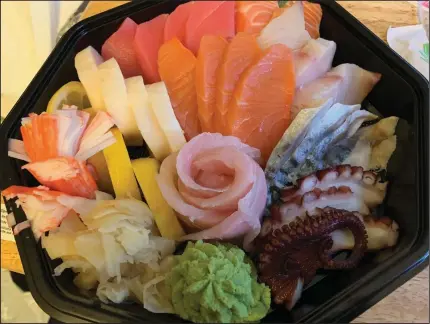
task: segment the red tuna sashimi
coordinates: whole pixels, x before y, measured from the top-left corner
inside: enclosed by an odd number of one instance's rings
[[[171,13],[167,19],[165,26],[164,33],[164,41],[166,42],[176,37],[184,44],[185,40],[185,33],[186,29],[185,27],[189,17],[191,10],[194,1],[191,1],[184,4],[180,5]]]
[[[134,41],[134,47],[143,75],[144,81],[148,84],[158,82],[161,80],[158,70],[157,62],[159,49],[164,42],[164,28],[169,14],[162,14],[155,18],[138,26]]]
[[[141,71],[135,51],[133,45],[134,38],[136,33],[137,25],[132,19],[126,18],[117,31],[108,38],[103,45],[101,51],[103,59],[106,60],[113,58],[117,61],[125,78],[141,75]]]
[[[221,36],[228,39],[235,35],[235,1],[198,1],[191,6],[190,13],[186,26],[185,41],[186,47],[192,51],[196,56],[199,48],[201,38],[205,35]]]

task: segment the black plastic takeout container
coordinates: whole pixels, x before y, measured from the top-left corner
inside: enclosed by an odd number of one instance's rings
[[[301,300],[291,312],[278,308],[261,321],[266,323],[307,322],[348,322],[360,314],[418,273],[428,264],[429,188],[429,92],[427,80],[390,49],[378,38],[334,1],[322,0],[323,16],[321,27],[321,37],[334,41],[338,44],[333,66],[343,63],[354,63],[368,70],[382,73],[382,78],[363,104],[365,108],[374,106],[382,116],[397,116],[401,118],[397,129],[398,147],[390,161],[388,169],[389,190],[381,212],[397,221],[401,229],[399,242],[395,248],[367,256],[355,270],[321,273],[305,291]],[[172,12],[181,1],[143,1],[130,3],[80,22],[65,34],[3,123],[0,129],[1,189],[14,185],[36,186],[37,182],[28,173],[21,170],[22,162],[7,157],[7,138],[21,138],[19,127],[21,118],[32,112],[40,113],[45,110],[50,97],[65,83],[78,79],[74,66],[74,55],[89,45],[100,50],[103,43],[119,26],[126,16],[139,23],[152,19],[160,14]],[[36,244],[30,229],[26,229],[15,237],[31,293],[42,309],[54,318],[64,322],[183,322],[180,318],[172,315],[150,313],[137,304],[105,305],[92,296],[83,295],[72,285],[73,272],[67,271],[57,278],[52,275],[54,267],[59,264],[59,260],[50,261],[40,244]],[[7,208],[15,214],[17,222],[25,221],[25,215],[13,202],[7,202]],[[146,149],[130,152],[133,157],[146,156]]]

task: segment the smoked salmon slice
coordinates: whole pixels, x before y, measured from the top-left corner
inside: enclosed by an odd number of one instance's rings
[[[238,33],[228,45],[224,53],[223,58],[217,73],[216,90],[216,107],[214,123],[215,121],[215,131],[225,135],[227,134],[227,116],[228,106],[232,97],[235,88],[242,73],[258,58],[261,53],[261,51],[256,38],[252,35],[245,33]]]
[[[309,34],[313,39],[317,39],[320,35],[319,30],[322,17],[322,9],[320,5],[321,4],[306,2],[308,1],[303,1],[304,13],[305,23],[305,27]]]
[[[236,33],[245,32],[253,34],[257,34],[268,24],[272,17],[274,11],[279,8],[277,1],[235,1],[236,5]]]
[[[228,128],[229,134],[238,137],[242,142],[260,150],[264,161],[265,162],[291,122],[290,117],[290,110],[294,99],[295,85],[294,60],[292,50],[282,44],[276,44],[265,50],[255,62],[241,76],[229,106],[228,115]]]
[[[197,96],[198,114],[201,126],[203,132],[213,132],[213,118],[216,108],[215,94],[216,90],[216,73],[222,59],[224,51],[228,43],[226,39],[220,36],[215,36],[207,35],[202,38],[197,58],[196,69],[196,77],[195,84]]]
[[[123,75],[126,78],[139,75],[142,73],[134,50],[133,43],[137,28],[137,24],[130,18],[126,18],[117,31],[108,38],[103,45],[101,50],[102,56],[105,61],[113,57],[117,61]]]
[[[201,129],[197,109],[197,99],[195,87],[195,78],[196,58],[191,51],[186,48],[176,37],[161,46],[158,56],[158,66],[160,75],[167,88],[176,117],[184,132],[186,139],[189,140],[200,133]]]
[[[195,1],[191,1],[184,4],[180,5],[171,13],[167,19],[164,30],[164,41],[166,42],[176,37],[184,44],[185,40],[185,36],[186,24],[190,15],[191,9],[194,2]]]
[[[158,53],[161,46],[164,42],[164,28],[169,15],[163,14],[147,22],[140,24],[137,29],[134,41],[134,48],[142,71],[145,84],[155,83],[160,81],[160,77],[157,65]]]
[[[235,35],[235,5],[234,1],[197,1],[191,6],[190,15],[186,23],[185,46],[189,49],[196,55],[200,45],[201,38],[205,35],[212,35],[221,36],[228,39]]]

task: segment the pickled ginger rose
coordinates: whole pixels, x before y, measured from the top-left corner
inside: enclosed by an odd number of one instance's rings
[[[266,183],[264,173],[257,162],[260,158],[260,151],[242,143],[238,138],[231,136],[224,136],[220,134],[202,133],[183,146],[180,152],[172,154],[163,161],[157,180],[161,191],[168,204],[177,212],[179,217],[194,233],[184,236],[181,240],[190,240],[211,239],[224,240],[243,239],[244,247],[249,248],[250,243],[260,231],[262,215],[267,196]]]

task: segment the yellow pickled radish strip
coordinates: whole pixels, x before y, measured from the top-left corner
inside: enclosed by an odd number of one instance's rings
[[[132,197],[139,200],[142,200],[136,179],[134,175],[133,168],[128,153],[123,137],[120,131],[116,127],[111,130],[116,139],[116,143],[115,143],[103,150],[113,187],[117,199]]]
[[[175,211],[168,205],[159,189],[156,179],[160,166],[160,164],[156,159],[150,158],[140,158],[132,161],[133,170],[137,179],[146,201],[154,216],[155,221],[162,237],[176,240],[185,235],[185,233],[177,218]]]
[[[97,173],[97,177],[96,182],[98,187],[101,191],[109,193],[113,195],[114,191],[107,164],[103,152],[98,152],[87,160],[95,169]],[[88,123],[96,116],[97,110],[93,108],[87,108],[82,111],[86,112],[90,114],[90,119]]]

